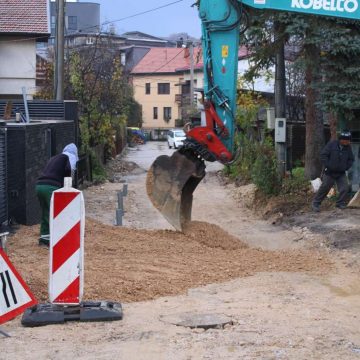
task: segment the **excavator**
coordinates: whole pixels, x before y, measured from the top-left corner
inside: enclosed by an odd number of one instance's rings
[[[235,158],[234,144],[236,125],[235,120],[236,108],[238,53],[240,32],[248,18],[248,9],[252,8],[268,10],[274,10],[345,18],[359,20],[360,16],[358,0],[198,0],[195,5],[197,6],[202,27],[202,40],[204,71],[204,87],[203,91],[205,116],[200,125],[187,130],[184,145],[170,156],[162,155],[155,159],[147,174],[146,186],[148,195],[152,203],[162,214],[178,231],[182,231],[191,218],[193,194],[197,186],[205,176],[205,161],[218,161],[224,164],[230,164]]]

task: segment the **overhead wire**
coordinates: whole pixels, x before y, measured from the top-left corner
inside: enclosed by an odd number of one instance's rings
[[[146,14],[152,12],[168,7],[186,0],[177,0],[172,2],[147,10],[137,13],[118,19],[104,22],[99,25],[104,26],[113,23],[126,20],[132,18]],[[37,36],[35,37],[28,37],[20,39],[6,40],[0,40],[0,43],[7,43],[27,41],[31,41],[44,38],[46,36]],[[184,51],[182,48],[176,55],[164,64],[163,64],[158,68],[150,72],[152,73],[156,73],[167,65],[172,61]],[[84,30],[88,30],[98,26],[91,26],[84,28],[80,31],[69,34],[72,35],[81,34]],[[155,80],[159,80],[161,79],[148,78]],[[178,82],[173,80],[172,82]]]
[[[122,18],[109,21],[105,21],[99,25],[102,27],[114,23],[122,21],[139,16],[165,8],[177,4],[186,0],[177,0],[166,4],[147,10],[127,16]],[[31,36],[24,38],[8,40],[0,40],[0,43],[11,43],[31,41],[40,39],[44,39],[47,35],[42,35],[40,36]],[[158,68],[150,72],[151,75],[156,73],[170,63],[182,53],[185,51],[182,48],[179,52],[164,64],[163,64]],[[90,26],[83,28],[79,31],[72,33],[68,35],[73,35],[82,34],[84,31],[99,27],[98,26]],[[163,79],[157,79],[153,78],[141,77],[144,79],[159,80]],[[170,82],[178,83],[179,82],[171,79]],[[144,86],[138,85],[134,85],[137,87],[142,87]],[[149,75],[149,73],[146,74]]]
[[[118,19],[115,20],[105,21],[98,26],[99,25],[94,25],[83,28],[80,30],[70,34],[73,35],[80,34],[87,30],[95,28],[100,28],[106,25],[122,21],[139,16],[152,12],[171,6],[184,1],[186,0],[177,0],[172,2],[147,10],[137,13]],[[35,39],[39,39],[44,38],[46,37],[45,33],[43,36],[25,37],[27,38],[8,40],[0,40],[0,43],[16,42],[27,41],[31,41]]]

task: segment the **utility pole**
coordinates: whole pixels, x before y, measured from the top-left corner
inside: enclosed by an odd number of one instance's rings
[[[276,45],[278,49],[275,58],[275,118],[278,119],[286,119],[286,84],[285,65],[285,59],[284,42],[279,39],[284,30],[282,25],[275,21],[274,27],[275,37],[275,41],[282,42]],[[275,147],[278,164],[278,170],[280,175],[284,177],[286,169],[286,134],[285,136],[285,142],[275,142]],[[286,120],[285,123],[281,122],[285,127],[285,133],[286,131]],[[277,127],[274,131],[278,131]]]
[[[55,83],[54,81],[55,99],[58,100],[64,100],[64,20],[65,0],[56,0],[56,26],[55,49]]]
[[[194,104],[194,48],[193,43],[191,40],[189,44],[190,58],[190,105],[193,106]]]

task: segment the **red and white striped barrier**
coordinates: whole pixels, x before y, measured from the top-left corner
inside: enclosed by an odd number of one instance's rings
[[[50,302],[54,304],[59,304],[76,305],[80,303],[83,293],[83,254],[85,215],[84,201],[82,192],[71,187],[71,178],[65,178],[64,187],[53,192],[50,210],[50,261],[49,292]]]

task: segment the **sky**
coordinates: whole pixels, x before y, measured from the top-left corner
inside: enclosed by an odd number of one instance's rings
[[[80,0],[80,2],[94,2],[100,4],[101,22],[117,20],[166,5],[171,3],[175,3],[168,6],[154,11],[127,19],[114,22],[118,34],[128,31],[140,31],[151,35],[165,37],[171,34],[185,32],[194,37],[200,38],[200,22],[196,7],[191,7],[195,0],[99,0]]]

